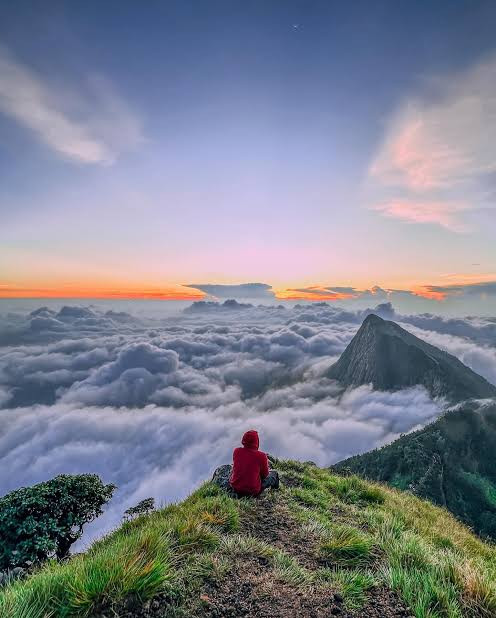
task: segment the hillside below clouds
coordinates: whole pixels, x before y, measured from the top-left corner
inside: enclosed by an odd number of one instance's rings
[[[480,534],[496,539],[496,408],[496,388],[453,356],[421,340],[394,323],[371,314],[366,319],[336,364],[326,374],[348,387],[369,383],[377,390],[394,390],[416,385],[423,385],[432,396],[444,399],[452,404],[438,420],[417,432],[403,436],[391,444],[364,454],[354,456],[339,463],[332,468],[339,471],[349,470],[371,479],[387,482],[396,487],[410,491],[448,509]]]

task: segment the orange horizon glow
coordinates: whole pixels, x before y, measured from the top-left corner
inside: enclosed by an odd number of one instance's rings
[[[140,299],[173,300],[192,301],[201,300],[207,296],[203,292],[182,286],[159,288],[145,288],[141,289],[129,288],[64,286],[56,287],[39,287],[34,288],[17,286],[0,285],[0,298],[82,298],[105,299]]]
[[[179,284],[170,284],[163,287],[149,284],[121,284],[108,282],[97,285],[82,283],[71,283],[20,285],[8,283],[0,284],[0,299],[29,298],[45,298],[128,299],[144,299],[190,301],[204,300],[211,297],[201,290]],[[443,282],[436,284],[416,284],[412,282],[404,287],[378,286],[386,292],[402,291],[430,300],[441,302],[452,296],[460,294],[460,287],[465,285],[474,286],[496,280],[496,274],[466,275],[453,273],[442,275]],[[329,286],[317,285],[309,285],[301,287],[272,288],[275,300],[301,301],[327,301],[331,302],[357,299],[365,292],[374,295],[376,287],[350,288],[350,291],[340,291]]]
[[[446,299],[448,295],[448,292],[443,292],[432,289],[432,286],[420,286],[418,287],[412,288],[411,292],[415,295],[424,298],[431,300],[442,301]]]
[[[280,290],[274,290],[275,296],[276,299],[285,300],[331,301],[353,299],[357,295],[350,293],[337,292],[330,289],[317,286],[310,286],[304,291],[292,288]]]

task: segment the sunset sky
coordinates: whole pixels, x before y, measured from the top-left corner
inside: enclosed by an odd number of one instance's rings
[[[380,2],[280,1],[60,2],[2,2],[0,9],[0,297],[106,297],[195,299],[225,296],[204,289],[207,284],[263,283],[277,299],[351,300],[377,289],[403,291],[437,303],[464,294],[478,302],[496,298],[496,8],[493,1]]]

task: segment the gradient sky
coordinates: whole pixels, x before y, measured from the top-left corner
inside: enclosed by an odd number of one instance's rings
[[[484,283],[484,294],[496,292],[496,3],[471,0],[360,2],[266,0],[252,1],[51,2],[2,3],[0,7],[0,296],[122,296],[202,297],[203,291],[179,286],[192,281],[221,284],[261,281],[273,286],[281,297],[308,297],[307,288],[318,289],[317,298],[347,293],[334,288],[417,290],[440,301],[448,290]]]

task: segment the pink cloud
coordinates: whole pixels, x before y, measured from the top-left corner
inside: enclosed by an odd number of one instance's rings
[[[402,186],[414,192],[423,192],[435,189],[450,187],[456,183],[463,177],[468,161],[455,145],[449,143],[447,136],[441,135],[435,121],[427,112],[410,106],[394,124],[390,135],[370,169],[370,174],[384,185]]]
[[[387,216],[417,223],[433,223],[456,232],[464,229],[462,211],[493,207],[492,201],[488,204],[487,175],[496,172],[496,54],[462,72],[425,81],[423,90],[400,104],[389,120],[383,139],[369,167],[369,180],[373,203],[386,202],[372,208]],[[397,198],[391,199],[391,188]]]
[[[464,205],[446,202],[428,202],[403,200],[400,199],[377,205],[373,208],[385,216],[400,219],[412,223],[426,224],[427,223],[439,225],[452,231],[459,232],[465,231],[466,227],[457,219],[457,214],[466,209]]]

